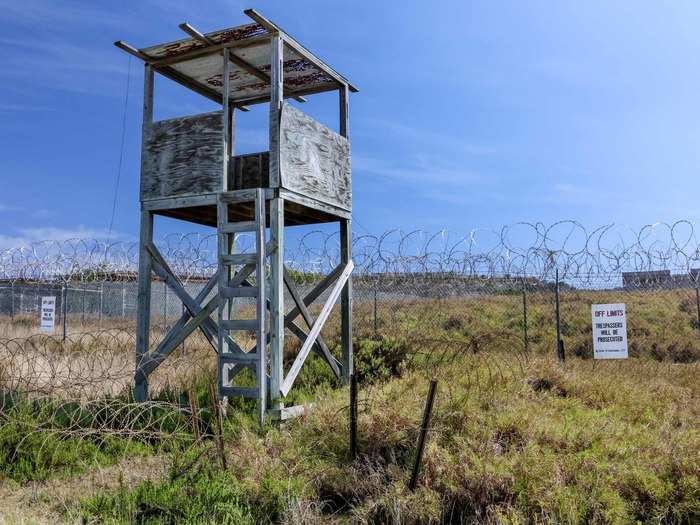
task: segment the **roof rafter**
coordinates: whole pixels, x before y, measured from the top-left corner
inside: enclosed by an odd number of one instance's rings
[[[229,50],[229,60],[236,65],[248,73],[269,84],[271,80],[270,76],[256,67],[235,54],[232,50]],[[216,45],[214,42],[192,26],[188,22],[179,23],[179,28],[197,40],[210,46]],[[299,102],[307,102],[302,96],[295,96],[290,90],[290,95]]]

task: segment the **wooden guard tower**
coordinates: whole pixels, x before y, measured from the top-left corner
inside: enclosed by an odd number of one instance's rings
[[[237,396],[258,399],[261,423],[268,413],[281,420],[298,413],[298,407],[284,407],[283,401],[312,349],[325,360],[337,376],[347,380],[352,370],[351,177],[348,131],[348,97],[357,88],[276,25],[253,10],[244,11],[254,22],[204,35],[185,22],[179,26],[190,38],[137,50],[120,40],[114,44],[145,62],[141,181],[140,188],[141,208],[135,394],[140,401],[148,398],[148,377],[194,330],[201,330],[218,355],[218,383],[220,397]],[[205,287],[192,298],[152,242],[154,215],[167,216],[218,228],[218,270]],[[339,222],[341,264],[303,297],[284,267],[284,226]],[[153,122],[153,85],[156,72],[222,105],[220,111]],[[269,151],[237,156],[233,150],[236,110],[246,111],[249,105],[269,102]],[[152,348],[150,338],[150,305],[152,272],[163,278],[187,309],[163,340]],[[335,90],[339,91],[339,133],[333,132],[284,100],[289,97],[304,102],[303,96]],[[339,297],[341,302],[342,362],[333,356],[319,333]],[[285,371],[283,355],[285,327],[303,343],[291,367]],[[255,239],[255,252],[235,253],[235,236],[248,231]],[[244,298],[255,302],[255,318],[238,319],[234,300]],[[243,349],[234,337],[237,330],[255,334],[255,346]],[[236,384],[238,372],[248,369],[254,374],[255,386]],[[328,298],[316,319],[308,307],[323,294]],[[285,313],[285,286],[296,306]]]

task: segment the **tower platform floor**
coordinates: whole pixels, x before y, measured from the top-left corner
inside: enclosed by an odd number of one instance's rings
[[[150,211],[157,215],[165,216],[207,226],[217,227],[217,203],[219,198],[225,199],[229,204],[229,222],[251,221],[254,217],[255,189],[246,189],[234,191],[142,201],[141,205],[143,210]],[[266,189],[266,201],[280,196],[285,200],[284,213],[284,220],[285,226],[292,226],[336,222],[342,219],[351,219],[351,212],[324,202],[301,195],[285,189]],[[269,220],[269,201],[265,209]]]

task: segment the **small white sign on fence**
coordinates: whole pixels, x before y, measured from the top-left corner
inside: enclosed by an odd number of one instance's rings
[[[40,324],[40,328],[42,332],[53,333],[55,324],[55,318],[56,296],[43,296],[41,299]]]
[[[623,302],[618,304],[593,304],[591,308],[592,316],[592,327],[594,359],[623,359],[628,358],[627,331],[626,326],[626,306]]]

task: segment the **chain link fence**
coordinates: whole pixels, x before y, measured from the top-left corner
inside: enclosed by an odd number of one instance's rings
[[[433,234],[392,231],[379,236],[361,236],[354,238],[354,333],[359,339],[435,339],[465,342],[473,352],[496,350],[556,352],[561,338],[566,356],[592,357],[591,304],[626,303],[628,312],[630,355],[685,361],[699,358],[700,300],[698,289],[700,254],[691,222],[660,224],[629,232],[607,226],[589,231],[570,220],[545,227],[540,224],[518,224],[493,232],[476,230],[461,238],[444,232]],[[135,325],[137,296],[137,250],[134,243],[104,243],[94,240],[42,242],[0,252],[0,318],[5,340],[38,331],[41,297],[56,297],[56,324],[53,334],[61,336],[117,327],[130,330]],[[182,235],[165,237],[158,246],[190,295],[196,296],[216,270],[216,236]],[[285,259],[303,294],[336,266],[339,259],[337,236],[312,231],[286,250]],[[183,314],[183,303],[163,281],[154,280],[151,289],[152,328],[165,331]],[[337,311],[324,330],[324,337],[337,340],[339,324]],[[237,241],[239,252],[249,249],[253,240],[241,236]],[[239,308],[251,308],[243,300]]]

